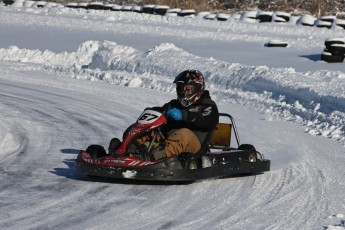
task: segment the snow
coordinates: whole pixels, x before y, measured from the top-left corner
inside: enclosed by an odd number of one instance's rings
[[[345,63],[327,63],[319,59],[327,39],[342,39],[345,31],[335,25],[331,29],[303,26],[301,22],[314,23],[316,19],[308,17],[290,19],[288,23],[262,23],[246,18],[258,13],[252,11],[242,18],[237,14],[224,21],[206,20],[198,16],[194,18],[172,17],[116,11],[98,11],[57,7],[35,8],[30,1],[18,1],[11,7],[0,6],[0,171],[0,229],[345,229],[345,185],[344,181],[345,111]],[[146,107],[161,105],[175,97],[173,79],[180,71],[194,67],[204,73],[208,89],[222,112],[232,114],[235,119],[242,143],[251,143],[272,162],[271,171],[260,175],[200,181],[186,185],[133,184],[90,178],[74,171],[75,161],[79,149],[84,149],[90,144],[100,144],[106,146],[112,137],[121,137],[122,133]],[[269,41],[284,41],[290,45],[285,48],[264,46]],[[127,171],[125,176],[132,177],[134,172]]]
[[[127,170],[127,171],[122,173],[125,179],[126,178],[134,178],[137,172],[133,170],[131,171],[132,170]]]

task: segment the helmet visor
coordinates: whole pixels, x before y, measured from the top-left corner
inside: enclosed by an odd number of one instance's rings
[[[177,84],[176,90],[178,95],[179,96],[185,98],[189,98],[194,95],[196,94],[196,86],[194,85],[188,84],[190,85],[181,84]]]

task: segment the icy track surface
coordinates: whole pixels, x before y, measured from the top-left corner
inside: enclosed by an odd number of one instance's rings
[[[314,229],[332,221],[340,221],[336,216],[345,207],[340,204],[344,196],[343,169],[344,156],[342,147],[323,138],[307,135],[302,130],[283,122],[273,121],[265,115],[256,114],[237,106],[224,103],[220,106],[223,112],[234,111],[232,115],[239,118],[240,133],[245,134],[242,138],[243,142],[253,141],[273,162],[273,171],[257,176],[204,181],[188,185],[147,185],[115,184],[110,181],[94,181],[74,171],[75,160],[78,149],[91,143],[108,144],[104,137],[119,136],[126,125],[135,120],[137,114],[141,112],[140,108],[150,104],[160,104],[169,99],[172,95],[157,92],[153,90],[135,89],[135,94],[145,95],[140,102],[133,95],[133,89],[99,83],[92,83],[48,75],[22,64],[12,64],[1,63],[1,72],[6,74],[1,76],[1,143],[1,211],[0,226],[5,229],[82,229],[89,228],[104,229],[108,228],[125,229],[164,229],[168,228],[181,229],[246,229],[251,225],[255,229]]]
[[[99,13],[60,9],[6,8],[0,6],[0,155],[0,229],[234,229],[345,229],[345,195],[344,170],[345,79],[343,64],[328,65],[300,58],[300,53],[312,54],[327,36],[342,35],[338,30],[321,30],[284,26],[255,25],[234,21],[225,25],[218,22],[207,22],[196,19],[167,18],[121,13]],[[207,86],[222,112],[231,113],[236,120],[242,143],[253,143],[272,163],[272,171],[260,175],[202,181],[185,185],[129,184],[92,178],[74,172],[75,160],[79,150],[91,144],[107,145],[112,137],[119,136],[137,117],[145,107],[161,105],[175,96],[174,87],[171,83],[178,72],[190,67],[202,69],[206,77]],[[267,65],[262,65],[249,58],[252,50],[225,54],[221,52],[224,44],[236,44],[243,48],[262,47],[262,42],[273,37],[286,38],[293,43],[283,64],[273,58],[277,53],[271,50],[261,54],[260,60],[267,60]],[[48,35],[46,31],[55,31],[54,41],[68,37],[78,45],[73,50],[70,43],[56,43],[42,38]],[[24,40],[25,36],[35,37],[39,40]],[[189,27],[194,33],[180,33]],[[48,49],[56,45],[60,50]],[[215,49],[205,51],[209,45]],[[31,30],[39,33],[25,34]],[[288,55],[295,55],[295,62]],[[73,25],[80,29],[72,30]],[[230,61],[237,58],[238,62]]]

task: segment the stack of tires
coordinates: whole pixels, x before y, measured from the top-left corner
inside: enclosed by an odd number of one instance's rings
[[[325,48],[321,55],[321,60],[322,60],[329,63],[340,63],[344,61],[345,53],[345,38],[330,38],[325,41]]]

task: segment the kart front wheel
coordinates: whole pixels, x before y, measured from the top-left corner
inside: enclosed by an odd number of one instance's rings
[[[86,152],[90,155],[92,159],[96,159],[101,157],[106,156],[106,152],[103,146],[99,145],[90,145],[86,150]]]
[[[108,151],[110,153],[111,153],[115,151],[121,144],[121,142],[118,138],[115,138],[111,139],[111,140],[109,144]]]

